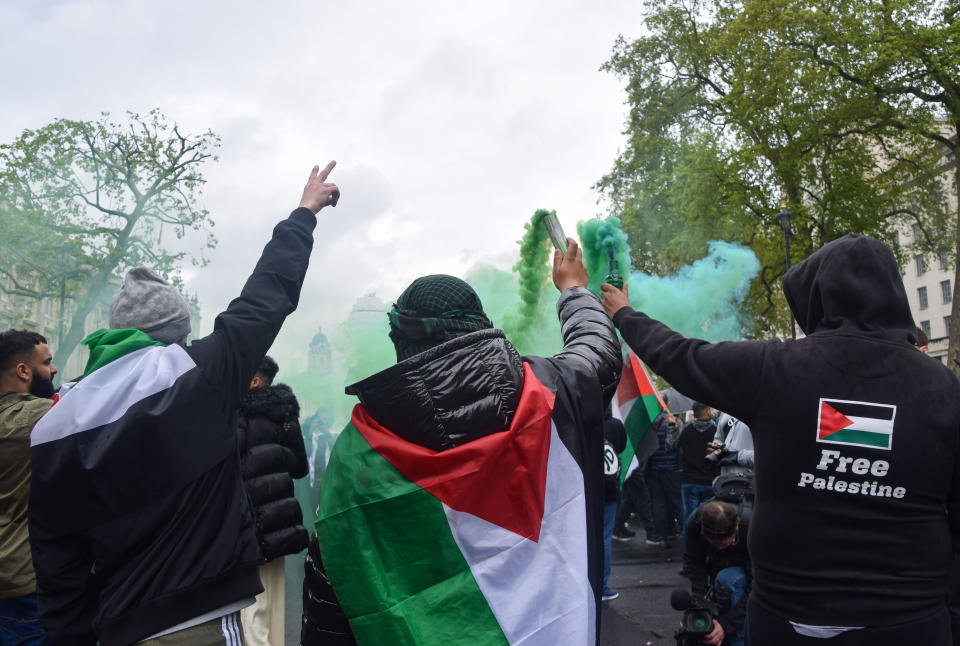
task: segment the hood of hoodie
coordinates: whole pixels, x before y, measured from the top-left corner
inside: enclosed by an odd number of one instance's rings
[[[913,344],[915,340],[915,329],[899,267],[891,250],[884,244],[870,237],[857,234],[849,234],[826,245],[788,271],[783,278],[784,293],[798,324],[806,335],[826,330]]]

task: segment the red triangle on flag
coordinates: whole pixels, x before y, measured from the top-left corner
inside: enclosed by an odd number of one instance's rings
[[[853,425],[851,420],[824,401],[821,401],[819,431],[818,440]]]
[[[629,359],[639,390],[640,396],[652,395],[656,396],[662,410],[664,406],[659,393],[637,356],[631,351],[629,354]]]
[[[617,400],[622,405],[641,396],[641,389],[629,358],[624,362],[620,380],[617,387]]]
[[[662,410],[664,406],[661,396],[638,358],[632,351],[628,350],[627,355],[623,362],[623,367],[620,380],[617,387],[617,401],[622,405],[636,398],[648,395],[655,395]]]
[[[509,429],[491,434],[445,451],[435,451],[404,440],[378,423],[361,404],[355,407],[351,421],[368,443],[405,477],[428,491],[450,508],[473,515],[536,542],[539,538],[544,510],[547,468],[551,436],[551,419],[555,395],[538,380],[528,364],[524,364],[524,382],[518,407]]]

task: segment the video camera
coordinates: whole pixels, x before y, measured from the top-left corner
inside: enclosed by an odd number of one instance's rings
[[[711,452],[706,455],[704,459],[706,463],[711,465],[726,464],[730,461],[721,461],[725,458],[736,454],[726,448],[725,444],[721,443],[712,443],[707,446],[711,449]]]
[[[691,593],[683,589],[676,589],[671,593],[670,600],[671,605],[674,609],[682,612],[680,627],[675,636],[677,646],[702,646],[704,637],[713,630],[713,622],[730,603],[729,591],[721,586],[710,587],[706,594],[702,596]]]
[[[703,461],[709,464],[715,465],[720,463],[721,460],[729,455],[733,455],[733,451],[728,450],[725,444],[720,444],[710,443],[708,447],[712,450],[704,456]]]

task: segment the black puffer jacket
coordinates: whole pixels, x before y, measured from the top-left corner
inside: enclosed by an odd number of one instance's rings
[[[595,296],[582,287],[567,289],[559,299],[558,306],[565,348],[554,359],[522,358],[499,329],[488,329],[464,335],[409,358],[347,389],[348,394],[356,394],[375,418],[408,441],[442,451],[508,428],[516,410],[523,384],[523,361],[531,362],[534,372],[554,370],[564,385],[564,396],[588,396],[592,386],[595,403],[595,450],[589,465],[583,465],[585,477],[596,478],[596,493],[602,497],[601,436],[602,411],[613,395],[620,376],[621,356],[612,325]],[[350,646],[356,642],[323,569],[315,533],[310,540],[303,594],[302,646]],[[602,499],[593,504],[595,535],[588,535],[588,541],[599,546],[602,539]],[[597,386],[603,394],[601,403]]]
[[[289,554],[300,552],[307,546],[308,534],[303,525],[302,512],[294,496],[293,480],[307,475],[309,470],[299,421],[299,405],[291,389],[282,383],[274,386],[249,390],[241,404],[238,428],[238,442],[241,454],[241,465],[245,488],[255,510],[257,535],[264,562]]]

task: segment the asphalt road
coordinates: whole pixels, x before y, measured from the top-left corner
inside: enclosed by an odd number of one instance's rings
[[[642,528],[630,543],[613,542],[611,575],[608,586],[621,593],[618,599],[604,602],[601,612],[601,631],[600,646],[666,646],[675,644],[673,636],[679,624],[679,613],[670,608],[669,599],[672,589],[689,586],[688,581],[679,575],[681,555],[679,539],[674,540],[670,549],[646,545]],[[286,556],[286,646],[295,646],[299,644],[303,566],[303,555]]]
[[[302,583],[304,575],[304,565],[305,553],[285,557],[285,595],[286,599],[285,622],[285,646],[296,646],[300,644],[300,627],[302,611]]]
[[[680,539],[675,539],[669,549],[646,545],[642,528],[630,543],[613,542],[611,575],[607,585],[620,593],[619,598],[602,603],[600,646],[665,646],[675,644],[674,634],[679,625],[680,613],[670,608],[669,597],[674,588],[689,588],[689,582],[679,575],[681,564]]]

